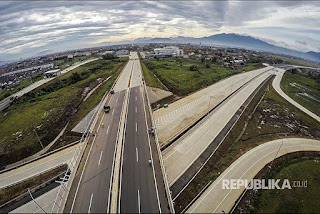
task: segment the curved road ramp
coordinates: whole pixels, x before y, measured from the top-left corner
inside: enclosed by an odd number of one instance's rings
[[[224,212],[226,213],[230,212],[235,203],[246,188],[243,186],[234,189],[228,188],[227,183],[231,181],[231,179],[236,179],[246,180],[250,182],[263,167],[277,158],[286,154],[301,151],[320,151],[320,141],[318,140],[299,138],[287,138],[270,141],[252,149],[243,155],[238,159],[223,172],[202,194],[190,207],[185,213],[220,213]]]

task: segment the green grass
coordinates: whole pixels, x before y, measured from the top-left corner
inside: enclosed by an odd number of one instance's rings
[[[0,130],[1,147],[0,154],[0,167],[22,159],[39,151],[41,147],[33,130],[36,126],[42,126],[36,130],[44,146],[49,144],[59,133],[66,124],[75,117],[77,117],[76,121],[80,120],[80,116],[82,116],[91,109],[104,92],[112,83],[119,73],[119,69],[127,62],[128,58],[122,58],[113,60],[98,60],[79,67],[53,80],[26,94],[17,100],[9,107],[7,111],[0,113],[0,121],[1,125]],[[101,89],[96,92],[84,103],[87,107],[86,111],[82,110],[82,100],[84,99],[83,92],[86,87],[94,88],[98,83],[97,79],[102,78],[104,79],[113,74],[113,76]],[[75,116],[79,113],[79,117]]]
[[[273,179],[289,179],[290,182],[297,181],[307,181],[307,188],[300,187],[292,188],[291,190],[287,189],[281,190],[262,190],[252,204],[251,212],[256,213],[319,213],[320,207],[320,181],[319,177],[320,173],[320,162],[315,160],[305,160],[301,159],[292,163],[287,164],[271,177]]]
[[[299,59],[291,58],[283,56],[275,55],[271,55],[274,57],[278,59],[283,60],[283,64],[291,64],[301,66],[318,67],[320,66],[311,62]]]
[[[211,63],[211,61],[206,61],[202,63],[200,60],[193,59],[177,58],[163,58],[159,59],[146,59],[142,60],[142,67],[146,66],[147,69],[143,69],[145,73],[147,83],[152,86],[153,85],[158,85],[158,84],[152,74],[155,74],[162,83],[172,92],[180,96],[184,96],[203,88],[208,86],[220,80],[241,72],[258,68],[260,64],[248,64],[247,66],[241,67],[235,70],[223,67],[220,65]],[[194,65],[197,66],[197,70],[191,72],[190,67]],[[206,64],[210,65],[210,69],[206,67]]]
[[[141,63],[141,66],[145,80],[147,85],[151,87],[159,88],[165,90],[167,89],[159,82],[159,81],[150,70],[146,67],[144,63]]]
[[[80,57],[75,57],[71,59],[66,58],[57,60],[55,60],[57,66],[59,66],[59,68],[63,70],[64,69],[72,65],[77,62],[82,61],[83,61],[89,58],[88,56],[78,56]]]
[[[175,201],[175,210],[179,212],[196,196],[209,181],[213,181],[236,160],[247,151],[263,143],[282,137],[312,137],[320,139],[320,123],[315,120],[289,103],[279,95],[272,87],[272,78],[260,89],[243,113],[233,128],[226,137],[215,153],[200,172],[179,197]],[[259,102],[263,96],[263,100],[259,103]],[[256,112],[254,110],[257,105]]]
[[[287,71],[284,75],[281,82],[281,87],[284,92],[294,100],[317,115],[320,115],[320,83],[314,79],[306,75],[300,74],[294,74],[292,73]],[[300,93],[306,93],[317,99],[319,101],[314,101],[316,100],[297,94]],[[304,87],[301,88],[297,87],[289,84],[295,83],[300,85]]]

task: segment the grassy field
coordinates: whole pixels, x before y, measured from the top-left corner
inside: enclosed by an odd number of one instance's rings
[[[263,143],[282,137],[312,137],[320,139],[320,123],[319,123],[289,103],[279,95],[272,87],[272,78],[260,89],[223,142],[212,157],[205,166],[185,190],[175,201],[175,210],[180,213],[184,208],[202,189],[209,181],[213,181],[229,166],[243,154],[253,148]]]
[[[34,82],[39,80],[43,78],[43,75],[41,74],[37,76],[32,78],[32,80],[30,79],[25,80],[21,82],[12,88],[12,90],[4,90],[0,92],[0,101],[21,90],[26,87],[30,85]]]
[[[8,110],[0,113],[0,121],[1,125],[0,130],[0,167],[29,156],[42,149],[37,137],[36,132],[44,146],[50,143],[59,133],[66,124],[70,121],[70,125],[74,125],[78,121],[88,112],[92,109],[104,92],[110,88],[113,82],[128,59],[124,58],[111,60],[98,60],[79,67],[55,79],[15,100]],[[93,88],[99,84],[98,79],[105,79],[113,74],[113,76],[84,102],[83,100],[88,92]],[[73,140],[77,137],[72,137]]]
[[[254,213],[319,213],[320,207],[320,193],[320,181],[319,177],[320,173],[320,162],[316,160],[309,160],[301,159],[291,163],[285,164],[280,170],[271,177],[271,179],[289,179],[289,181],[307,181],[307,188],[301,187],[292,188],[291,190],[287,189],[281,190],[261,190],[257,198],[251,204],[251,212]]]
[[[318,67],[320,66],[311,62],[299,59],[291,58],[283,56],[275,55],[271,55],[274,57],[278,59],[283,60],[283,64],[290,64],[303,66]]]
[[[77,62],[83,61],[89,58],[88,56],[77,56],[79,57],[75,57],[71,59],[66,58],[57,60],[55,60],[57,67],[58,65],[61,70],[62,70],[68,67]]]
[[[262,66],[259,64],[249,64],[243,67],[233,70],[229,68],[222,67],[221,65],[214,64],[209,61],[204,61],[203,63],[199,60],[194,59],[176,58],[163,58],[159,59],[142,59],[142,67],[144,71],[146,78],[147,84],[153,87],[159,87],[159,83],[153,75],[155,75],[169,90],[175,94],[180,96],[184,96],[196,91],[200,89],[208,86],[220,80],[241,72],[256,69]],[[191,66],[195,66],[193,70],[190,69]]]
[[[300,74],[299,73],[295,74],[292,73],[287,71],[284,75],[281,82],[281,87],[284,92],[294,100],[317,115],[320,115],[320,82],[317,81],[306,75]],[[302,95],[305,93],[311,96],[312,98]]]
[[[6,188],[2,189],[0,189],[0,204],[2,204],[24,193],[28,191],[28,188],[32,189],[33,188],[53,178],[66,171],[67,167],[66,163],[65,165],[63,165],[48,171],[40,175],[31,178],[22,182]]]

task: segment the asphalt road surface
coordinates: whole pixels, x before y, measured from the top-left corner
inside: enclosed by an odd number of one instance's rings
[[[120,75],[117,82],[114,87],[115,91],[108,103],[111,107],[110,112],[103,115],[99,125],[96,137],[91,145],[89,145],[91,149],[85,162],[83,169],[77,175],[79,182],[73,182],[65,210],[64,211],[78,213],[86,213],[90,212],[95,213],[104,213],[108,212],[110,204],[111,190],[114,160],[115,156],[115,151],[118,139],[118,134],[120,127],[120,121],[125,95],[125,91],[128,87],[133,63],[131,59],[129,61]]]
[[[126,113],[126,121],[125,138],[123,142],[122,161],[122,178],[119,191],[119,208],[118,212],[160,212],[160,206],[163,205],[163,210],[168,210],[168,205],[165,194],[165,189],[163,181],[155,142],[149,139],[147,123],[150,123],[150,115],[145,112],[146,106],[141,85],[142,79],[140,64],[137,53],[130,53],[130,59],[120,76],[114,88],[115,93],[111,98],[109,102],[111,109],[109,113],[104,114],[95,139],[89,152],[82,173],[78,172],[79,182],[74,182],[73,187],[76,193],[70,193],[65,211],[69,212],[68,205],[73,213],[104,213],[109,212],[113,170],[115,154],[115,150],[117,146],[118,136],[120,126],[121,114]],[[123,105],[126,91],[129,87],[128,109],[123,109]],[[149,158],[155,162],[151,165],[148,162]]]
[[[81,179],[78,191],[73,202],[72,213],[98,213],[107,212],[110,201],[110,194],[111,176],[113,172],[113,165],[115,148],[117,140],[120,120],[125,91],[114,93],[111,98],[109,103],[111,107],[110,113],[105,113],[101,121],[95,141],[93,141],[92,149],[89,154],[88,161],[83,170],[83,175]]]
[[[135,58],[133,68],[131,82],[131,87],[129,97],[128,107],[124,141],[123,145],[122,162],[120,178],[119,201],[118,213],[154,213],[169,212],[168,206],[168,202],[166,198],[165,188],[155,141],[153,135],[148,134],[148,129],[151,125],[150,111],[149,113],[144,90],[144,87],[141,86],[142,82],[142,77],[140,63],[138,58]],[[150,159],[153,164],[148,164]]]

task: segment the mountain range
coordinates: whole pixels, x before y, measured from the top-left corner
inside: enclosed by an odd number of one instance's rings
[[[188,43],[192,44],[213,45],[223,47],[228,47],[241,48],[258,51],[262,51],[271,53],[282,54],[301,58],[309,60],[320,63],[320,52],[312,52],[314,51],[307,52],[303,52],[277,46],[255,38],[250,36],[246,36],[235,34],[228,34],[222,33],[200,38],[186,37],[181,36],[177,37],[163,38],[151,38],[147,37],[135,39],[132,43],[182,43],[186,44]]]

